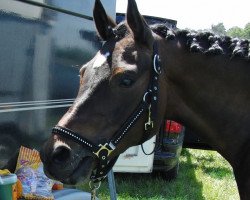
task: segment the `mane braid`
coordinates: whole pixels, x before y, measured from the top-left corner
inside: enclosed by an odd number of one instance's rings
[[[198,32],[186,30],[177,29],[175,30],[169,27],[164,24],[158,24],[150,26],[150,27],[153,32],[162,37],[168,40],[178,39],[184,43],[187,49],[192,52],[199,52],[208,55],[226,55],[230,57],[230,58],[237,57],[250,61],[250,49],[249,40],[234,38],[227,36],[219,36],[207,31],[203,32]]]

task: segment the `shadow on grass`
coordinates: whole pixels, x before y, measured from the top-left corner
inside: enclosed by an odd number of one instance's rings
[[[222,179],[226,177],[232,177],[232,171],[230,169],[223,167],[218,167],[204,166],[204,165],[200,168],[202,168],[203,172],[212,177],[213,178],[218,179]]]
[[[224,178],[229,178],[233,176],[232,174],[232,170],[225,164],[223,165],[219,164],[222,160],[218,157],[214,156],[214,154],[210,154],[206,153],[206,154],[201,153],[197,154],[197,152],[194,157],[193,164],[194,168],[199,168],[201,169],[203,173],[212,178],[220,180]]]
[[[121,200],[135,200],[133,199],[142,200],[152,199],[157,200],[163,199],[178,200],[205,200],[202,194],[203,187],[201,182],[197,181],[195,174],[195,169],[192,162],[191,155],[187,150],[183,149],[182,157],[186,159],[181,159],[179,173],[177,179],[170,182],[166,182],[161,174],[157,173],[145,174],[129,174],[115,173],[116,186],[118,199]],[[100,189],[99,193],[101,199],[109,199],[109,192],[107,183],[106,181]]]

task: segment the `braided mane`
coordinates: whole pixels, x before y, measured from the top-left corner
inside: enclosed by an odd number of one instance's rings
[[[163,24],[157,24],[151,26],[152,31],[162,37],[168,39],[166,40],[171,40],[176,38],[181,40],[185,43],[187,48],[192,52],[199,52],[210,55],[227,55],[232,58],[233,57],[239,57],[245,59],[249,61],[250,59],[250,50],[249,41],[244,39],[232,38],[228,36],[219,36],[207,31],[205,32],[197,32],[185,30],[174,30],[170,28]]]
[[[205,32],[198,32],[186,30],[174,29],[170,28],[165,24],[156,24],[150,26],[151,30],[158,35],[168,40],[178,39],[184,42],[187,48],[192,52],[199,52],[208,55],[228,55],[230,58],[237,57],[250,61],[250,49],[249,40],[240,39],[236,38],[232,38],[228,36],[219,36],[207,31]],[[115,29],[113,29],[115,35],[116,35],[117,39],[121,39],[130,34],[128,26],[125,22],[121,22]]]

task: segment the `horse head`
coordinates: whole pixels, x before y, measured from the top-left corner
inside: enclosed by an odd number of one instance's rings
[[[134,0],[128,1],[127,16],[127,21],[117,25],[106,13],[100,1],[96,0],[93,15],[97,31],[104,43],[93,59],[81,67],[80,72],[80,84],[78,94],[73,104],[52,130],[52,135],[45,144],[41,151],[41,157],[44,164],[44,168],[47,175],[66,183],[73,184],[81,180],[97,179],[106,175],[107,171],[111,168],[119,155],[131,146],[137,145],[150,138],[158,132],[165,109],[161,105],[165,100],[164,90],[158,90],[162,85],[162,77],[158,68],[159,63],[156,42],[158,37],[151,30],[139,12]],[[145,127],[145,122],[149,122],[150,127],[146,127],[150,131],[145,131]],[[150,118],[154,119],[153,123]]]

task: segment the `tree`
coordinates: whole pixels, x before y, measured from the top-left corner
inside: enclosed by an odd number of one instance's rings
[[[236,26],[234,27],[233,27],[229,29],[228,28],[227,35],[234,38],[236,37],[239,38],[242,38],[244,34],[244,30],[241,28]]]
[[[211,28],[212,32],[214,32],[216,34],[221,35],[225,35],[226,34],[226,30],[224,24],[223,23],[219,23],[216,25],[212,25]]]
[[[250,23],[247,23],[244,28],[244,29],[241,28],[236,26],[231,28],[227,31],[227,35],[231,37],[237,37],[243,39],[250,39]]]
[[[249,39],[250,39],[250,23],[247,23],[245,26],[244,31],[244,35],[243,33],[244,38]]]

